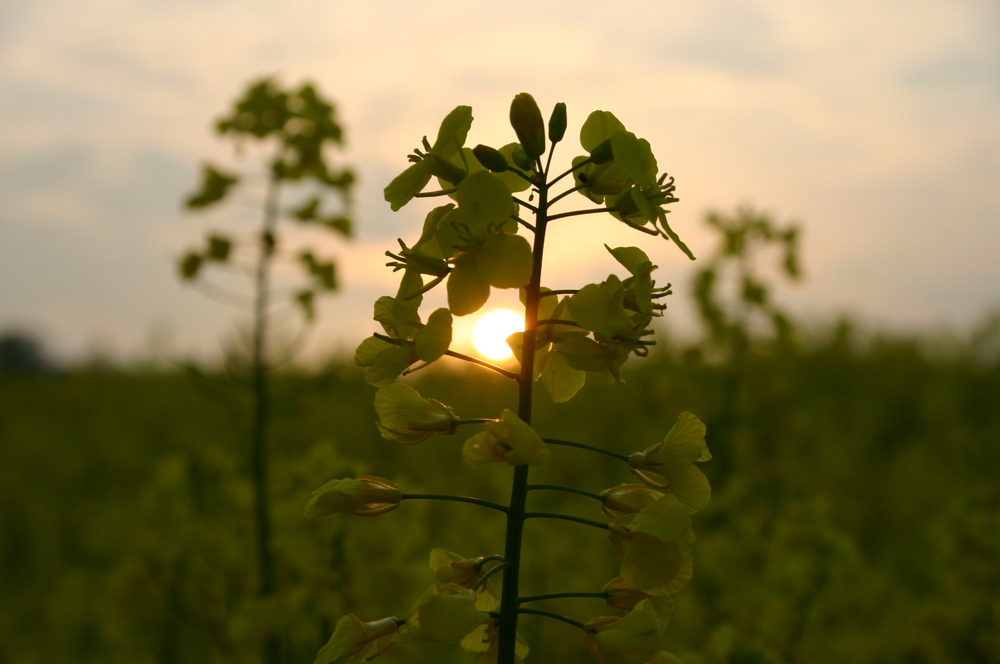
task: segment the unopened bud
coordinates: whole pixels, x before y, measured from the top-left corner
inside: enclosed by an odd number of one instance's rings
[[[543,119],[537,104],[531,95],[527,93],[520,93],[513,99],[510,110],[510,121],[525,152],[532,161],[539,158],[545,151],[545,129]]]
[[[473,153],[482,165],[492,172],[501,172],[506,171],[509,167],[505,157],[497,150],[491,147],[480,144],[473,148]]]
[[[550,117],[548,128],[549,132],[549,138],[552,143],[556,143],[562,140],[565,134],[567,123],[567,112],[565,103],[561,102],[556,104]]]

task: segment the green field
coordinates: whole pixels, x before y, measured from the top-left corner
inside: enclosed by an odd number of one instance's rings
[[[0,390],[0,661],[6,664],[256,662],[262,632],[278,629],[288,663],[310,663],[339,616],[353,610],[365,621],[405,613],[431,580],[426,554],[437,545],[473,557],[502,549],[502,517],[471,505],[408,501],[390,514],[368,519],[344,515],[313,521],[300,518],[307,493],[331,478],[369,472],[399,482],[405,491],[462,494],[506,502],[510,467],[468,468],[458,452],[466,432],[407,448],[381,439],[374,426],[373,391],[351,364],[334,364],[321,373],[280,375],[276,381],[270,481],[281,592],[265,605],[254,597],[253,536],[245,455],[249,402],[240,389],[222,376],[106,371],[3,379]],[[695,579],[680,593],[666,646],[689,664],[895,662],[910,664],[1000,662],[1000,362],[971,341],[944,345],[897,338],[855,342],[845,327],[803,344],[753,350],[742,371],[681,346],[629,364],[621,387],[588,384],[574,401],[554,406],[539,394],[534,424],[545,435],[632,453],[661,439],[680,411],[690,410],[705,420],[714,460],[702,466],[714,485],[713,503],[696,517]],[[596,591],[617,572],[618,557],[601,531],[565,521],[528,525],[523,577],[527,592]],[[483,394],[498,410],[515,402],[513,387],[471,368],[456,381],[442,371],[422,376],[420,391],[448,403],[463,417],[490,416],[473,406]],[[559,447],[531,479],[596,490],[631,480],[626,468],[580,450]],[[590,662],[574,627],[526,615],[520,628],[533,649],[528,662]],[[476,662],[456,647],[409,649],[397,645],[379,662]],[[530,497],[537,508],[599,519],[593,500],[538,491]],[[563,599],[545,607],[581,620],[614,612],[597,599]]]

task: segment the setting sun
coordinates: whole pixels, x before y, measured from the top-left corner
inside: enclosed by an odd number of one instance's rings
[[[520,315],[509,309],[495,309],[481,316],[474,325],[472,332],[472,338],[473,344],[478,352],[485,357],[495,360],[502,360],[510,357],[512,352],[505,340],[510,334],[523,330],[523,321]]]

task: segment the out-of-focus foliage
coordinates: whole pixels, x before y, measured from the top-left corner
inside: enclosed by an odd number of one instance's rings
[[[251,238],[209,233],[202,248],[188,250],[177,262],[181,279],[201,285],[209,294],[218,296],[219,286],[205,283],[204,268],[212,263],[218,266],[234,264],[247,274],[256,273],[251,263],[278,258],[284,234],[278,220],[291,220],[300,225],[331,232],[343,237],[352,237],[353,227],[349,212],[352,187],[356,178],[352,169],[333,167],[329,160],[329,149],[344,147],[343,130],[337,119],[334,105],[319,94],[312,84],[306,83],[297,88],[284,89],[273,78],[263,78],[250,83],[229,113],[214,123],[217,133],[233,142],[238,153],[243,153],[249,142],[268,151],[263,160],[267,170],[266,176],[255,172],[233,173],[207,162],[202,165],[201,179],[198,189],[187,197],[184,205],[191,210],[201,210],[234,201],[236,193],[247,195],[259,189],[265,193],[262,201],[253,201],[261,206],[264,218],[260,232]],[[298,259],[306,281],[290,297],[310,322],[315,318],[315,296],[337,289],[336,266],[333,261],[318,257],[312,249],[299,250]],[[286,208],[280,208],[281,199],[289,194],[295,202]],[[331,194],[338,202],[330,209]]]
[[[290,662],[311,662],[339,617],[353,611],[364,622],[409,607],[433,581],[426,554],[435,545],[470,556],[500,552],[503,516],[469,505],[412,500],[374,520],[342,514],[315,521],[301,518],[309,491],[331,478],[379,472],[409,491],[442,491],[503,501],[507,492],[507,464],[489,464],[470,471],[460,455],[465,433],[408,447],[383,441],[375,429],[371,390],[355,367],[315,375],[277,377],[272,485],[281,590],[267,608],[254,599],[249,511],[250,489],[241,452],[245,436],[208,397],[225,388],[179,375],[75,374],[0,381],[0,660],[11,664],[223,662],[256,661],[260,634],[272,626],[280,630]],[[699,515],[695,578],[678,599],[666,646],[687,664],[893,662],[940,664],[1000,661],[1000,490],[994,477],[1000,465],[1000,327],[993,323],[968,342],[940,345],[900,338],[859,339],[848,324],[802,337],[797,345],[750,347],[724,474],[715,460],[700,464],[715,489],[712,502]],[[556,404],[540,396],[537,416],[564,423],[559,436],[628,453],[658,443],[679,411],[706,413],[709,448],[718,449],[709,415],[717,411],[729,370],[691,349],[672,347],[625,371],[620,391],[587,384],[573,402]],[[530,523],[522,577],[526,592],[599,591],[589,580],[617,576],[620,557],[609,544],[575,523]],[[472,369],[456,380],[445,363],[425,375],[419,389],[438,395],[461,414],[485,399],[512,400],[514,385]],[[634,481],[624,466],[594,463],[583,451],[559,447],[532,480],[596,489]],[[529,662],[588,661],[574,628],[525,616],[518,627],[532,646]],[[451,646],[395,646],[381,657],[384,662],[472,663],[476,657]],[[594,501],[535,492],[531,509],[553,509],[599,519]],[[581,619],[614,612],[598,600],[565,599],[545,607]]]

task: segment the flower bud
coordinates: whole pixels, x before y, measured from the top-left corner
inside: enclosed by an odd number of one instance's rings
[[[367,516],[385,513],[396,508],[401,499],[401,493],[397,484],[384,479],[372,476],[361,475],[353,479],[348,478],[331,480],[311,493],[304,510],[304,518],[314,518],[347,511],[359,516]]]
[[[549,138],[552,143],[556,143],[562,140],[565,134],[567,123],[567,112],[565,103],[561,102],[556,104],[550,117],[548,126],[549,134]]]
[[[473,153],[482,165],[492,172],[501,172],[506,171],[509,167],[505,158],[499,151],[491,147],[480,144],[473,148]]]
[[[611,518],[615,518],[621,515],[638,512],[664,495],[658,491],[654,491],[642,484],[626,484],[602,491],[601,496],[605,497],[603,508],[604,512]]]
[[[510,110],[510,122],[527,156],[533,161],[539,158],[545,151],[545,131],[543,119],[537,104],[531,95],[527,93],[520,93],[513,99]]]

